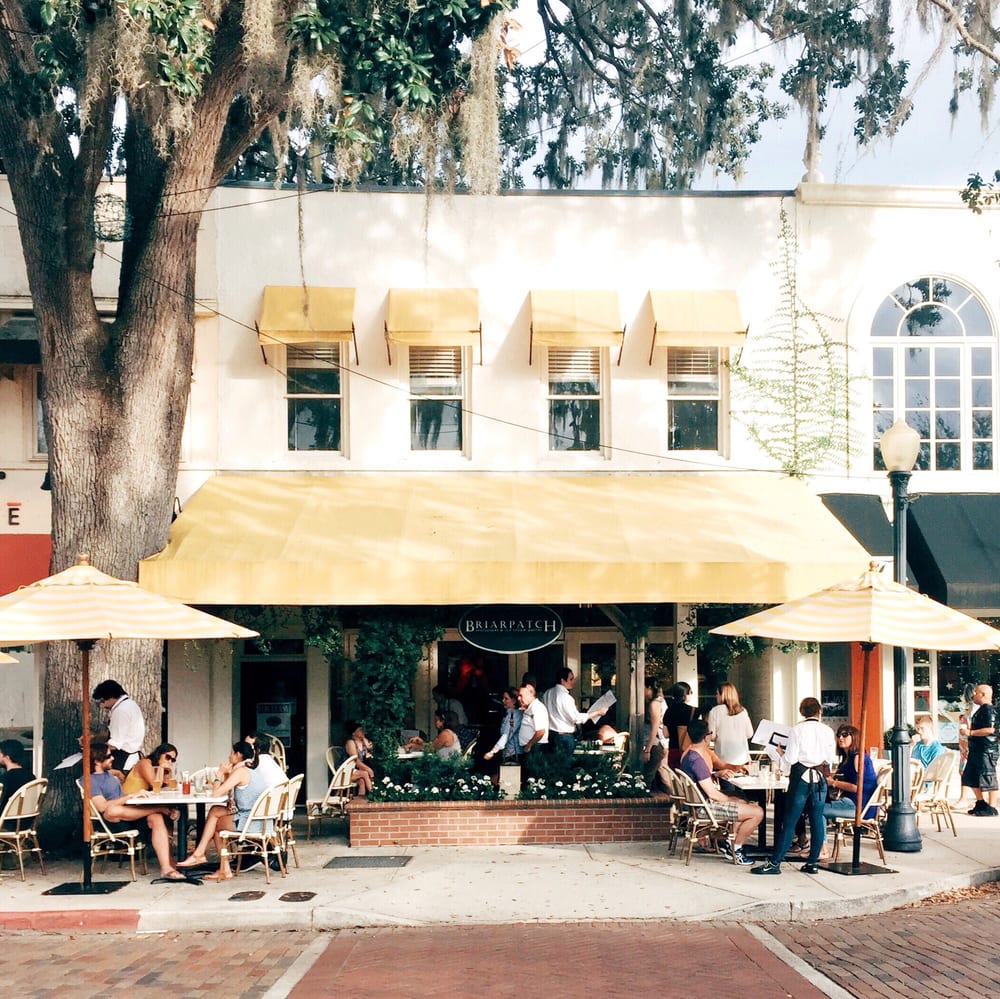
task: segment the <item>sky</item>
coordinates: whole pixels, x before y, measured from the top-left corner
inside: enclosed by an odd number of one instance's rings
[[[972,94],[964,94],[957,117],[953,120],[947,109],[952,89],[952,61],[947,52],[910,95],[915,105],[914,113],[893,140],[881,139],[867,147],[859,148],[853,138],[854,92],[836,93],[830,103],[826,136],[822,144],[820,172],[824,181],[832,183],[963,187],[970,173],[979,172],[988,178],[1000,165],[1000,111],[994,113],[991,130],[984,134]],[[750,156],[745,175],[738,184],[729,177],[705,174],[694,184],[695,190],[793,190],[805,173],[802,157],[806,132],[805,118],[794,108],[786,120],[763,127],[762,136]],[[903,23],[897,26],[900,57],[911,58],[911,87],[934,48],[931,41],[919,35],[915,26]],[[522,3],[513,13],[522,27],[516,42],[528,61],[541,55],[543,38],[540,21],[532,3]],[[778,62],[779,52],[765,49],[754,54],[754,59]],[[761,47],[760,36],[746,39],[748,50]],[[782,97],[775,87],[774,99]]]

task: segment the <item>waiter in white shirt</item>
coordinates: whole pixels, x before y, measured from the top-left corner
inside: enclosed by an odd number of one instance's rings
[[[751,870],[751,874],[766,875],[780,875],[782,861],[791,844],[796,824],[804,810],[808,814],[810,823],[810,850],[808,860],[800,869],[807,874],[818,874],[818,860],[825,838],[826,823],[823,814],[830,763],[836,755],[836,743],[833,730],[820,721],[821,704],[815,697],[807,697],[800,703],[799,711],[804,720],[792,728],[781,759],[781,770],[789,774],[789,785],[785,797],[784,824],[770,859],[763,864]]]
[[[141,709],[137,703],[131,699],[117,682],[109,679],[100,683],[93,689],[92,698],[109,711],[109,733],[108,744],[111,751],[113,768],[126,773],[133,767],[140,757],[145,736],[145,723]]]
[[[549,733],[548,744],[552,752],[572,755],[576,744],[576,727],[597,715],[579,711],[571,692],[576,677],[570,668],[562,668],[558,674],[557,683],[546,691],[543,697],[543,701],[549,716]]]

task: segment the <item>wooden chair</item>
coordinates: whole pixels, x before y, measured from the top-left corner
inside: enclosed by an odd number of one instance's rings
[[[629,741],[630,737],[629,732],[617,732],[613,738],[613,742],[616,752],[614,758],[615,767],[620,774],[624,769],[628,754]]]
[[[311,799],[306,801],[307,841],[311,839],[311,828],[314,821],[321,824],[323,818],[338,813],[342,817],[346,812],[346,808],[355,789],[353,774],[357,760],[356,755],[351,755],[334,772],[326,793],[322,799]]]
[[[686,795],[673,769],[668,766],[665,761],[660,764],[657,772],[667,791],[670,802],[670,809],[667,832],[668,848],[672,854],[676,856],[678,840],[686,833],[688,811],[685,807]]]
[[[861,838],[875,841],[883,865],[885,860],[881,826],[884,821],[892,775],[892,768],[890,764],[879,771],[876,784],[868,800],[864,802],[862,816],[867,814],[873,806],[874,811],[870,818],[861,818]],[[837,861],[841,844],[852,837],[855,824],[855,813],[848,816],[839,816],[834,819],[834,841],[831,860]]]
[[[284,744],[278,737],[265,732],[260,733],[261,738],[269,740],[268,748],[262,751],[268,752],[275,760],[283,771],[287,773],[287,765],[286,752]]]
[[[720,839],[725,838],[733,839],[733,824],[729,822],[721,822],[715,818],[707,800],[698,784],[681,770],[674,770],[673,774],[684,794],[684,807],[688,813],[685,828],[685,839],[687,846],[685,861],[686,865],[690,865],[690,860],[697,840],[706,836],[717,844]]]
[[[288,780],[288,790],[285,801],[280,826],[282,849],[286,858],[291,855],[298,869],[300,866],[297,854],[293,823],[296,804],[304,778],[304,774],[299,774]]]
[[[471,759],[478,740],[478,738],[473,738],[468,744],[462,752],[460,758],[463,760],[467,760]]]
[[[24,854],[34,854],[39,862],[41,873],[45,873],[42,851],[37,838],[36,827],[42,803],[46,793],[48,781],[43,778],[27,783],[13,793],[0,814],[0,863],[5,854],[11,853],[17,856],[21,880],[25,881]]]
[[[90,809],[92,829],[90,843],[90,852],[93,863],[114,856],[120,860],[127,856],[129,860],[132,882],[136,881],[135,857],[139,855],[144,875],[148,873],[145,856],[145,844],[140,837],[139,831],[135,827],[113,832],[91,798]],[[76,780],[82,801],[83,797],[82,780]]]
[[[288,796],[289,782],[284,781],[262,792],[252,807],[242,830],[220,830],[218,834],[221,842],[219,858],[235,858],[234,876],[238,876],[244,857],[251,856],[261,859],[264,871],[266,884],[270,884],[270,860],[276,857],[281,876],[285,877],[287,872],[281,853],[282,844],[280,827],[285,803]]]
[[[924,765],[917,759],[911,758],[909,762],[910,768],[910,799],[912,803],[918,793],[922,790],[925,779],[924,775],[925,771]]]
[[[940,832],[942,828],[942,819],[952,829],[953,835],[957,838],[957,830],[948,797],[950,781],[959,764],[959,753],[954,750],[947,750],[931,761],[924,771],[922,785],[912,800],[916,813],[916,821],[919,826],[920,815],[925,813],[934,817],[936,828]]]

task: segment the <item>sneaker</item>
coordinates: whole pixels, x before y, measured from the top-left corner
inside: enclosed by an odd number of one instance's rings
[[[733,852],[733,860],[736,865],[741,866],[752,866],[754,862],[744,854],[742,848],[735,848]]]
[[[768,860],[763,865],[752,868],[750,874],[761,875],[781,875],[781,868],[779,864],[775,864]]]
[[[816,875],[819,871],[819,867],[815,864],[807,863],[800,866],[800,871],[810,875]]]
[[[982,808],[975,809],[969,812],[970,815],[974,817],[992,817],[998,815],[998,810],[995,808],[987,805]]]
[[[729,859],[733,859],[734,849],[728,838],[718,841],[718,852]]]
[[[968,811],[968,815],[988,815],[990,806],[983,800],[977,800],[977,801],[973,808]]]

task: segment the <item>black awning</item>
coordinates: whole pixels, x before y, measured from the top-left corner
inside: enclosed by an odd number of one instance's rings
[[[893,553],[892,527],[888,519],[881,500],[877,495],[865,494],[827,493],[820,496],[824,504],[866,550],[873,556],[891,558]]]
[[[921,591],[950,607],[985,610],[1000,608],[1000,494],[978,494],[918,494],[911,497],[908,521],[908,555]]]
[[[33,317],[15,316],[0,325],[0,363],[11,364],[36,365],[41,363],[37,322]]]

